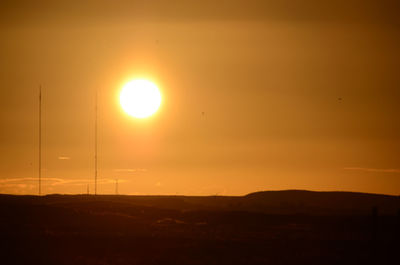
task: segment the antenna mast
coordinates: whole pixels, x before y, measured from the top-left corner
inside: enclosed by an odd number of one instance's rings
[[[98,93],[96,88],[95,101],[95,158],[95,181],[94,194],[97,195],[97,136],[98,118]]]
[[[115,182],[116,186],[116,190],[115,191],[116,195],[118,195],[118,179],[116,179],[116,184]]]
[[[42,91],[41,93],[42,88],[40,84],[39,89],[39,140],[39,149],[38,153],[39,159],[38,173],[39,195],[41,195],[41,137],[41,124],[42,126],[41,119],[41,114],[42,96]]]

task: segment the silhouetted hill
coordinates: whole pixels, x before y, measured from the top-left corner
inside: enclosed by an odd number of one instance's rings
[[[296,212],[326,214],[361,214],[370,212],[373,207],[377,207],[381,213],[390,214],[395,214],[400,208],[400,196],[395,196],[376,194],[349,192],[320,192],[300,190],[285,190],[283,191],[265,191],[248,194],[243,199],[251,209],[261,209],[275,211]]]

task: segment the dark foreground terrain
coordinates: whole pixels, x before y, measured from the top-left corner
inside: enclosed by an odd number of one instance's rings
[[[98,196],[76,195],[22,196],[0,195],[0,264],[160,264],[186,265],[197,264],[298,264],[400,264],[400,198],[393,196],[337,192],[278,191],[253,193],[243,197],[121,196],[104,195]]]

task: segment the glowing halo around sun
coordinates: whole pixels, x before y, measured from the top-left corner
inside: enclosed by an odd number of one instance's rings
[[[146,118],[150,116],[156,112],[159,108],[161,104],[161,94],[159,90],[155,84],[147,80],[134,80],[125,84],[122,89],[119,97],[121,106],[124,111],[131,116],[137,118]]]

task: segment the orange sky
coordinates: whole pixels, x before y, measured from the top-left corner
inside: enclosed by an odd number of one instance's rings
[[[341,190],[399,194],[400,190],[400,74],[400,35],[399,2],[392,0],[377,1],[367,0],[336,1],[330,4],[315,0],[297,1],[159,1],[43,1],[5,1],[0,8],[0,126],[0,193],[37,194],[38,142],[38,84],[43,86],[43,193],[85,193],[88,184],[93,192],[94,120],[94,93],[99,89],[99,193],[115,193],[114,179],[119,179],[119,192],[126,194],[242,195],[253,191],[277,189]],[[137,120],[126,115],[119,106],[118,94],[124,82],[136,77],[147,78],[157,83],[163,95],[162,107],[157,114],[146,120]]]

